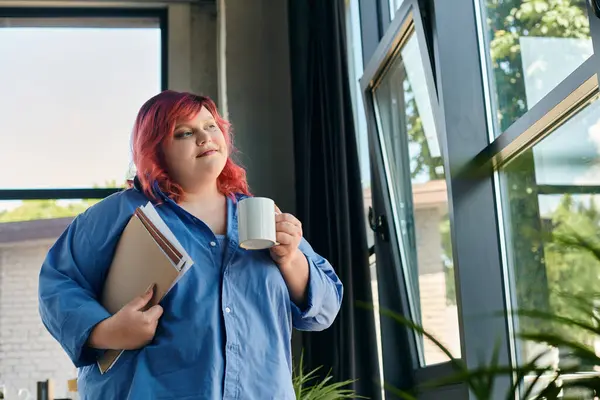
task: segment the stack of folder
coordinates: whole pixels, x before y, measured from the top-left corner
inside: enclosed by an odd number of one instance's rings
[[[159,215],[150,201],[144,206],[138,207],[127,224],[120,238],[105,282],[101,300],[102,305],[113,315],[136,297],[144,293],[151,285],[155,285],[154,295],[147,306],[148,308],[158,303],[170,290],[192,265],[193,261]],[[98,360],[100,370],[103,374],[112,367],[123,352],[122,350],[106,350]]]

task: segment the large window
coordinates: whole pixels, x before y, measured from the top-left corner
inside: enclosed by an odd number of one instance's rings
[[[397,290],[403,307],[397,310],[419,322],[472,369],[495,361],[504,366],[522,364],[547,350],[538,363],[555,368],[566,366],[567,350],[520,339],[519,332],[560,334],[598,352],[599,339],[572,326],[515,317],[514,309],[529,309],[597,322],[597,304],[580,306],[560,294],[578,295],[590,301],[598,296],[600,261],[600,122],[599,116],[600,14],[595,0],[388,0],[366,9],[363,30],[367,30],[377,15],[379,32],[368,31],[367,41],[379,33],[379,44],[371,53],[363,81],[367,112],[375,121],[368,126],[381,158],[371,157],[374,172],[384,177],[373,181],[375,203],[383,196],[388,202],[378,212],[388,218],[389,238],[376,235],[378,268],[392,260],[393,268],[383,269],[388,277],[378,280],[381,302],[382,286]],[[412,362],[418,382],[451,374],[448,364],[432,365],[444,360],[427,343],[416,341],[423,358],[415,362],[410,342],[402,356]],[[402,347],[405,332],[392,332],[382,318],[384,367],[388,351]],[[495,379],[489,398],[506,398],[515,377],[508,374]],[[459,311],[446,314],[450,322],[444,325],[430,298],[441,299],[444,292],[445,310],[456,304]],[[598,361],[586,361],[581,372],[599,371]],[[402,364],[394,371],[386,370],[388,381],[406,370]],[[458,398],[469,398],[467,387],[456,384]],[[445,398],[442,389],[427,398]],[[387,278],[401,281],[398,287],[389,284]],[[419,24],[430,26],[420,35]],[[381,16],[389,11],[391,23]]]
[[[365,71],[362,81],[369,121],[369,133],[373,149],[371,161],[377,174],[376,190],[383,203],[374,213],[381,220],[389,222],[385,225],[389,234],[375,235],[379,253],[377,258],[379,299],[385,298],[386,308],[392,308],[415,321],[446,346],[454,357],[461,357],[461,343],[455,285],[454,260],[451,237],[447,179],[437,111],[438,103],[419,7],[416,1],[397,2],[398,10],[394,19]],[[387,337],[382,338],[385,379],[403,385],[402,379],[392,375],[408,360],[419,378],[440,367],[445,370],[447,357],[435,344],[413,331],[401,349],[402,354],[389,354],[386,348],[390,341]],[[395,330],[382,319],[383,335]],[[404,359],[396,364],[392,357]],[[397,285],[387,280],[396,279]],[[386,265],[391,259],[394,265]]]
[[[491,123],[487,128],[492,143],[479,154],[479,162],[493,166],[498,206],[498,221],[506,297],[505,310],[535,310],[575,319],[587,319],[594,310],[575,305],[571,295],[590,299],[598,292],[600,260],[595,256],[600,224],[598,212],[600,145],[599,147],[598,55],[594,53],[594,42],[600,41],[596,24],[591,24],[587,1],[577,0],[547,0],[537,1],[513,0],[509,1],[481,1],[480,21],[486,21],[482,53],[487,55],[483,63],[489,67],[482,80],[489,94],[488,113]],[[513,364],[523,364],[545,352],[539,363],[552,368],[563,368],[568,359],[565,349],[554,348],[540,341],[519,340],[519,333],[556,335],[591,348],[598,348],[597,338],[577,327],[513,316],[507,311],[507,323]],[[583,365],[581,369],[590,371],[595,367]]]
[[[141,21],[97,20],[76,26],[68,21],[45,21],[43,26],[35,26],[36,21],[8,17],[0,31],[0,52],[4,60],[0,65],[0,113],[0,170],[13,172],[0,176],[0,189],[116,187],[122,184],[130,167],[129,138],[136,112],[144,101],[161,89],[161,33],[158,20],[149,19]]]
[[[53,380],[57,397],[68,398],[67,381],[76,378],[76,371],[64,352],[42,325],[37,311],[37,280],[40,266],[48,249],[73,217],[100,200],[103,195],[121,189],[134,172],[131,158],[130,137],[136,114],[143,102],[164,88],[164,55],[165,15],[162,11],[126,10],[47,10],[4,10],[0,8],[0,44],[0,171],[0,327],[0,388],[6,398],[35,398],[37,381]]]

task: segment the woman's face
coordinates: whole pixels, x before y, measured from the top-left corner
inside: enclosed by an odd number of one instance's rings
[[[189,191],[216,180],[222,171],[227,161],[228,151],[223,133],[219,128],[213,116],[206,108],[202,108],[190,121],[179,121],[176,125],[172,140],[165,143],[162,147],[166,165],[170,178],[183,187],[184,191]]]

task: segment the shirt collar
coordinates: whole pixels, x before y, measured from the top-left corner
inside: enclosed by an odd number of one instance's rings
[[[173,200],[169,198],[166,193],[163,192],[159,185],[158,181],[154,181],[152,184],[152,189],[155,195],[161,199],[166,202],[172,201]]]
[[[164,201],[168,201],[171,200],[161,189],[157,181],[152,182],[152,189],[156,196],[160,198]],[[141,183],[137,175],[133,179],[133,185],[134,189],[141,192],[142,188]],[[234,194],[234,200],[228,197],[228,201],[235,200],[235,203],[249,196],[238,193]]]
[[[151,186],[151,188],[155,195],[160,199],[165,202],[170,200],[168,196],[161,190],[159,185],[157,181],[154,181]],[[142,185],[140,181],[138,176],[136,175],[133,180],[133,187],[136,191],[141,192],[143,191]]]

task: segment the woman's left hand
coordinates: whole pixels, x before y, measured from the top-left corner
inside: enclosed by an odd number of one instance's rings
[[[288,213],[282,213],[276,205],[276,215],[275,219],[276,223],[276,239],[279,244],[272,247],[270,251],[272,259],[278,264],[280,268],[285,268],[289,266],[297,255],[299,250],[297,250],[303,235],[301,222],[294,216]]]

